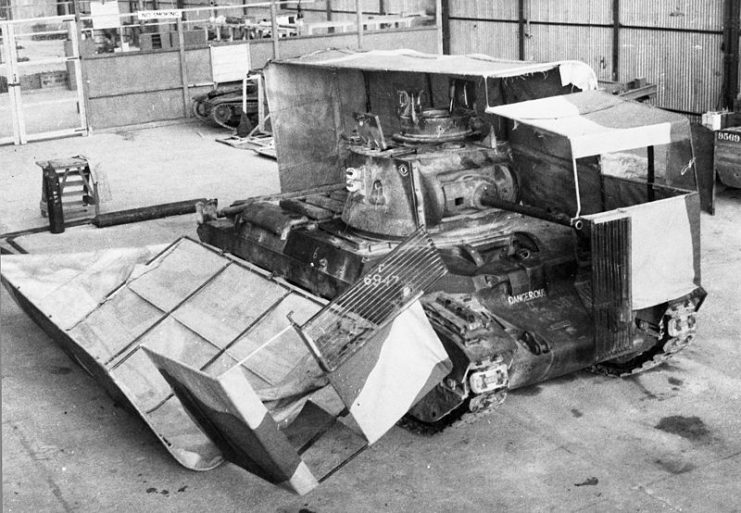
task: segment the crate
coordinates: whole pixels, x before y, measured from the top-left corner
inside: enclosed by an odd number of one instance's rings
[[[702,125],[711,130],[716,131],[726,127],[725,119],[728,114],[728,111],[711,111],[702,114],[702,118],[701,119]]]
[[[39,74],[40,84],[41,89],[55,88],[62,88],[67,87],[67,77],[68,75],[66,70],[61,71],[43,72]]]
[[[39,89],[41,88],[41,84],[40,75],[36,73],[31,74],[21,75],[19,80],[21,89],[23,91]]]

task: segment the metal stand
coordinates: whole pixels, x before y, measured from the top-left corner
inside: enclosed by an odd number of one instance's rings
[[[64,216],[66,220],[85,218],[93,218],[99,214],[99,198],[97,181],[91,172],[87,159],[80,156],[75,156],[69,158],[44,161],[37,161],[36,164],[44,170],[44,181],[49,170],[56,174],[59,181]],[[42,195],[40,203],[41,215],[45,217],[49,216],[46,188],[42,185]]]

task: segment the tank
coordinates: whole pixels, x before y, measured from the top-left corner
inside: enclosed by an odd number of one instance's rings
[[[719,130],[714,135],[715,140],[714,153],[714,164],[715,172],[722,183],[729,187],[737,188],[741,188],[741,171],[739,167],[739,146],[741,143],[741,127],[732,127]]]
[[[245,89],[246,97],[243,102],[243,87],[239,85],[233,85],[219,86],[208,92],[193,97],[192,112],[195,117],[205,123],[230,129],[235,129],[243,124],[242,130],[247,132],[258,123],[258,96],[257,87],[254,83],[250,82]],[[246,109],[243,115],[243,105]]]
[[[628,376],[655,367],[686,347],[695,337],[697,311],[704,298],[699,269],[699,209],[688,123],[680,116],[593,90],[596,80],[577,64],[526,65],[492,60],[431,58],[421,63],[416,55],[399,56],[390,69],[378,70],[377,52],[340,58],[331,54],[271,64],[266,71],[284,193],[246,200],[220,210],[213,203],[202,207],[198,233],[201,239],[321,297],[333,299],[359,280],[368,280],[367,270],[420,228],[427,231],[448,270],[420,299],[425,312],[453,364],[451,372],[409,410],[404,421],[416,429],[432,431],[488,413],[503,401],[508,391],[583,369],[616,376]],[[308,113],[303,81],[317,85],[317,72],[333,71]],[[290,79],[297,87],[271,97],[271,81]]]
[[[0,279],[22,308],[118,401],[137,413],[177,461],[193,470],[208,470],[227,460],[270,482],[301,494],[308,493],[398,423],[429,434],[457,423],[473,421],[498,407],[509,391],[583,369],[624,377],[656,367],[692,343],[705,293],[700,282],[700,206],[688,120],[681,116],[599,91],[593,71],[579,62],[538,63],[505,61],[481,56],[435,56],[404,50],[355,53],[334,50],[268,64],[265,72],[282,192],[244,200],[220,209],[214,200],[199,205],[199,242],[183,236],[164,249],[133,248],[65,255],[17,255],[4,258]],[[82,291],[86,301],[68,302],[69,290]]]

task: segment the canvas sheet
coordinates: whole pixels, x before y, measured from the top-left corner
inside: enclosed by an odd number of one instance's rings
[[[574,158],[578,158],[639,147],[669,144],[672,140],[672,124],[689,124],[683,116],[635,102],[627,101],[599,91],[589,91],[574,94],[540,99],[489,108],[487,112],[498,115],[562,136],[570,141]]]
[[[278,62],[329,69],[351,69],[367,71],[387,71],[450,75],[454,76],[488,78],[502,78],[542,72],[560,67],[562,85],[572,84],[583,90],[589,90],[597,88],[597,81],[593,70],[585,63],[578,61],[561,61],[545,63],[500,59],[481,54],[463,55],[443,55],[429,54],[407,49],[375,50],[364,52],[355,52],[347,50],[328,50]]]
[[[637,310],[661,304],[681,297],[694,291],[700,283],[700,253],[699,196],[695,193],[650,202],[615,210],[621,214],[627,214],[631,220],[631,274],[632,308]]]
[[[334,372],[330,374],[330,381],[369,443],[374,443],[392,427],[404,414],[446,376],[452,369],[452,365],[442,344],[429,323],[420,303],[416,301],[395,320],[388,328],[383,330],[360,351]]]
[[[697,186],[692,151],[690,125],[687,117],[640,103],[626,100],[598,91],[583,92],[487,108],[488,113],[505,117],[515,122],[514,131],[521,124],[564,138],[570,146],[570,154],[560,154],[556,156],[567,159],[595,156],[651,146],[659,148],[671,144],[673,151],[669,152],[670,161],[666,163],[665,184],[687,190],[696,190]]]
[[[355,127],[354,112],[372,112],[380,116],[383,127],[388,136],[399,129],[397,113],[398,97],[397,90],[419,86],[426,89],[428,75],[434,97],[445,95],[442,105],[447,103],[447,81],[449,77],[465,77],[479,80],[517,77],[558,70],[561,85],[571,84],[584,90],[596,89],[597,81],[593,71],[586,64],[573,61],[538,63],[495,59],[484,55],[460,56],[441,56],[400,49],[387,51],[354,52],[343,50],[329,50],[269,63],[264,70],[267,98],[271,115],[282,192],[290,192],[344,181],[344,167],[347,158],[342,139],[351,135]]]

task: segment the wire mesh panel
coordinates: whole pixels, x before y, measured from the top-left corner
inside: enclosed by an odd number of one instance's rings
[[[425,289],[431,285],[446,273],[446,269],[428,233],[421,227],[366,273],[351,287],[298,329],[324,369],[331,372],[354,353],[381,328],[422,295]]]

